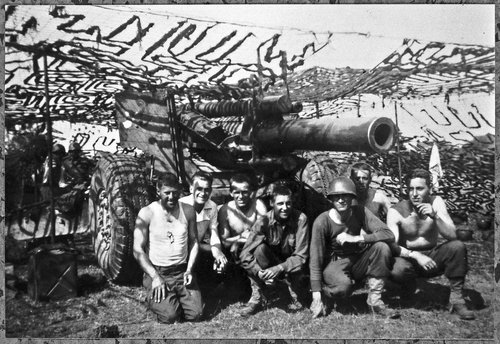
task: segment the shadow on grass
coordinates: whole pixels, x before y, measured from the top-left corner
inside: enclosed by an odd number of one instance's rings
[[[414,309],[426,311],[438,311],[447,310],[450,291],[448,286],[438,283],[431,283],[424,279],[418,279],[417,284],[417,293],[411,296],[401,296],[401,286],[391,283],[387,284],[387,291],[383,297],[389,307],[395,309]],[[371,311],[366,303],[368,290],[358,285],[350,297],[333,299],[327,298],[329,313],[331,313],[333,307],[336,312],[346,315],[357,315],[371,313]],[[464,289],[464,298],[469,309],[476,310],[480,310],[487,307],[483,298],[479,292],[471,289]]]
[[[215,281],[207,281],[203,284],[199,284],[203,300],[205,304],[204,309],[204,314],[203,318],[206,320],[210,320],[218,314],[224,309],[233,304],[241,302],[247,302],[251,295],[251,290],[250,283],[244,272],[237,269],[233,269],[223,276],[221,280]]]
[[[432,283],[425,279],[417,279],[417,292],[413,295],[401,295],[401,290],[400,286],[391,286],[387,294],[388,304],[393,307],[406,308],[414,308],[414,309],[430,311],[448,309],[450,290],[448,284],[436,283]],[[464,289],[463,294],[468,308],[475,310],[480,310],[486,308],[485,302],[481,294],[475,290],[471,289]]]
[[[109,285],[106,278],[102,275],[94,276],[86,273],[78,276],[78,296],[87,296],[90,294],[94,294],[102,291],[106,289]]]

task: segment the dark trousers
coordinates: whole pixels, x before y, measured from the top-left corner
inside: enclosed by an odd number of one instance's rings
[[[304,286],[304,281],[308,280],[302,268],[298,268],[285,274],[285,278],[283,279],[288,286],[289,286],[291,290],[292,297],[296,298],[298,297],[303,298],[308,289],[308,286]],[[262,269],[266,269],[284,262],[284,259],[280,258],[276,252],[266,243],[263,243],[255,248],[254,255],[259,265]]]
[[[359,281],[366,277],[385,278],[390,275],[390,265],[392,258],[391,250],[387,244],[383,242],[377,242],[372,244],[359,254],[342,257],[336,260],[332,259],[323,271],[323,275],[324,285],[323,289],[326,295],[330,297],[345,297],[350,295],[353,289],[354,281]]]
[[[466,274],[468,269],[467,258],[467,253],[465,245],[460,240],[453,240],[438,245],[430,251],[422,251],[422,253],[428,256],[436,262],[437,268],[425,271],[414,259],[399,257],[395,257],[394,265],[391,274],[391,278],[396,282],[404,284],[414,280],[418,277],[427,277],[425,278],[435,277],[443,274],[449,279],[451,291],[450,298],[450,302],[455,303],[463,303],[461,295]]]
[[[213,267],[215,261],[211,251],[203,250],[200,249],[197,258],[194,269],[196,273],[198,284],[204,300],[206,301],[206,298],[215,287],[223,281],[223,277],[222,273],[218,273]]]
[[[169,290],[165,299],[159,303],[155,302],[151,299],[152,293],[152,280],[149,275],[144,274],[143,283],[147,290],[147,297],[148,305],[152,312],[156,314],[159,322],[164,323],[171,323],[183,319],[190,321],[196,321],[200,319],[203,309],[203,305],[201,295],[197,284],[196,275],[193,273],[193,280],[189,286],[184,286],[183,276],[186,269],[186,265],[182,264],[169,267],[155,267],[166,282]]]

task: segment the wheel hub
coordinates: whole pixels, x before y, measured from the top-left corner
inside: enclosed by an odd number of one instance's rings
[[[97,235],[101,235],[102,241],[105,245],[103,250],[109,250],[111,242],[111,220],[109,208],[109,203],[106,191],[102,190],[99,194],[98,198],[97,221]]]

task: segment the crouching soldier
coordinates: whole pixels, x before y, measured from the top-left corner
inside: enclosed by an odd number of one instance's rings
[[[440,196],[431,196],[431,175],[428,171],[421,169],[415,169],[410,173],[407,183],[409,194],[409,200],[403,200],[388,211],[387,224],[394,234],[396,241],[393,248],[396,257],[392,271],[393,280],[402,284],[406,295],[411,296],[415,290],[417,277],[433,277],[444,274],[448,278],[450,287],[450,310],[457,313],[460,318],[466,320],[475,319],[475,315],[466,306],[462,295],[466,273],[468,268],[466,247],[461,241],[457,240],[455,226],[448,213],[444,200]]]
[[[192,273],[192,269],[198,253],[198,247],[196,221],[196,216],[192,206],[179,203],[181,186],[174,175],[167,173],[158,182],[159,201],[155,201],[140,210],[135,224],[133,251],[136,259],[144,272],[143,285],[147,288],[148,294],[147,300],[150,308],[157,316],[158,321],[164,323],[172,323],[181,319],[196,321],[201,317],[203,305],[197,282]]]
[[[259,232],[264,223],[267,219],[266,217],[267,209],[263,201],[256,198],[257,182],[253,176],[245,174],[236,174],[230,180],[230,193],[233,199],[221,207],[218,214],[219,228],[220,237],[229,261],[225,272],[224,283],[231,290],[241,289],[238,291],[242,294],[249,286],[251,289],[251,295],[245,308],[250,307],[261,303],[261,296],[259,288],[253,279],[248,277],[246,271],[241,265],[240,254],[249,236],[253,232]]]
[[[399,317],[398,313],[387,308],[381,298],[384,287],[384,279],[390,276],[391,251],[387,242],[394,242],[394,236],[385,224],[366,208],[351,203],[356,196],[356,186],[348,177],[338,177],[332,181],[328,196],[333,205],[331,209],[319,215],[313,223],[310,251],[310,276],[313,301],[310,307],[314,318],[320,315],[326,315],[326,310],[322,300],[322,290],[329,298],[348,297],[353,290],[353,280],[357,281],[366,278],[369,289],[367,303],[373,312],[391,318]],[[363,228],[365,234],[360,234]]]
[[[260,294],[265,284],[273,284],[278,279],[282,279],[288,287],[292,301],[289,305],[289,310],[297,310],[302,308],[298,297],[303,295],[306,291],[303,285],[304,277],[304,266],[308,258],[309,242],[308,220],[306,215],[292,207],[292,193],[290,189],[284,186],[278,185],[273,190],[271,202],[272,209],[267,213],[268,223],[262,227],[260,233],[252,232],[249,236],[240,256],[242,265],[254,281]],[[263,297],[259,297],[260,303],[251,303],[241,312],[242,316],[253,314],[262,308]]]

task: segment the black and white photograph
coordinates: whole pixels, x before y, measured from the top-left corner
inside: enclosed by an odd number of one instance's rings
[[[336,339],[494,340],[495,336],[495,284],[500,278],[495,266],[495,4],[253,4],[170,4],[4,5],[4,222],[5,318],[3,322],[5,338],[68,338],[84,340],[106,338],[163,339],[260,339],[260,343]]]

